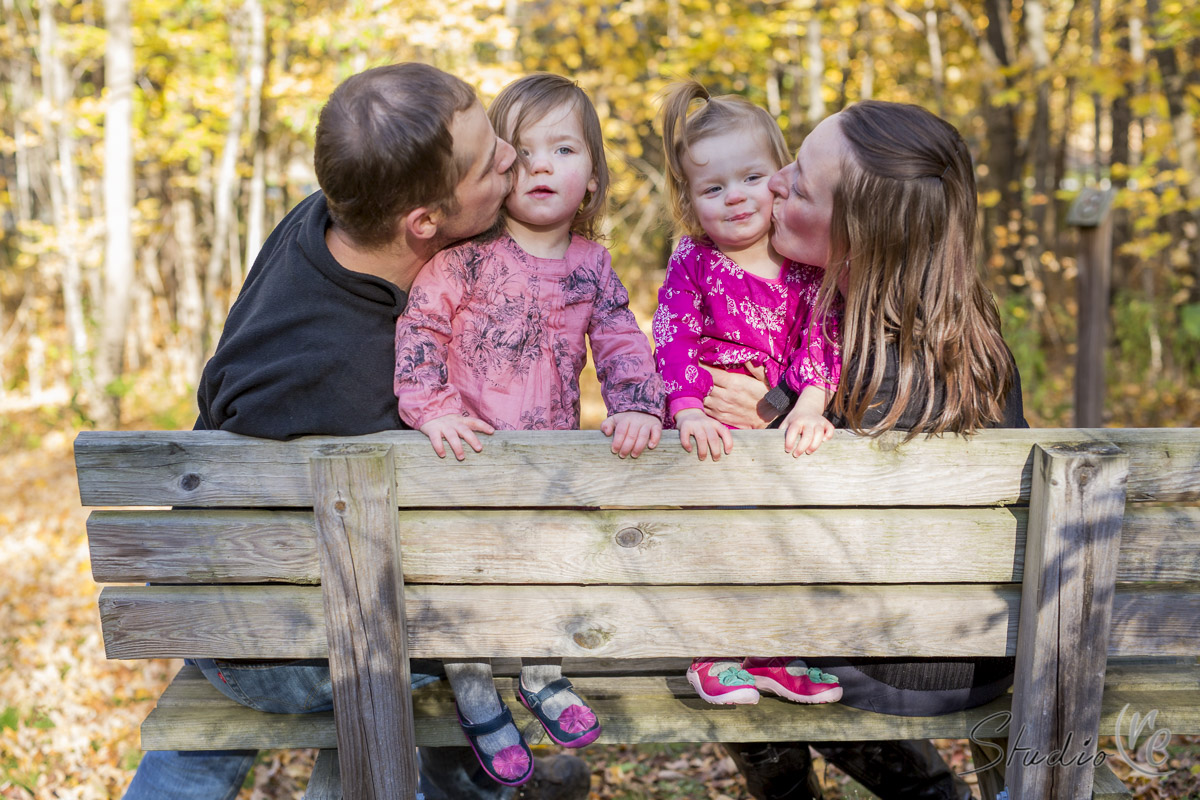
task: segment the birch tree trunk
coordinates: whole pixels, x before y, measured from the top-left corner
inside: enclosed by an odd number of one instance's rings
[[[1031,207],[1032,244],[1026,248],[1026,278],[1030,277],[1029,272],[1040,270],[1040,255],[1049,236],[1047,220],[1053,192],[1050,132],[1050,59],[1046,41],[1045,8],[1041,0],[1024,0],[1023,17],[1028,45],[1033,58],[1033,77],[1036,89],[1034,118],[1031,129],[1028,150],[1033,169],[1034,189]]]
[[[814,0],[811,18],[806,31],[808,92],[807,122],[810,130],[826,117],[826,109],[823,97],[823,84],[825,69],[824,53],[821,44],[821,28],[820,13],[822,5],[820,0]]]
[[[120,396],[112,391],[112,383],[122,376],[125,339],[134,269],[133,238],[131,220],[133,208],[132,127],[133,53],[129,0],[105,0],[105,20],[108,36],[105,58],[105,78],[107,99],[104,128],[105,152],[104,175],[104,199],[106,230],[104,291],[99,370],[101,385],[109,394],[108,416],[97,421],[104,427],[115,427],[120,422]]]
[[[173,234],[179,249],[175,277],[176,295],[175,302],[181,369],[193,384],[198,383],[203,362],[204,350],[203,329],[204,323],[202,291],[199,273],[199,261],[194,208],[189,192],[176,188],[172,192],[171,214],[173,226]]]
[[[261,248],[264,236],[265,198],[265,160],[266,138],[262,129],[262,113],[267,55],[267,44],[264,15],[261,0],[247,0],[246,6],[249,14],[251,31],[249,81],[249,99],[248,126],[253,165],[246,216],[246,237],[243,263],[249,268]]]
[[[229,126],[224,141],[218,169],[214,195],[213,228],[208,265],[205,274],[204,303],[207,314],[205,329],[206,351],[213,347],[227,310],[227,303],[219,303],[216,297],[227,265],[230,277],[241,270],[231,262],[241,259],[237,248],[231,246],[231,235],[234,225],[235,194],[237,187],[236,166],[240,148],[240,138],[245,120],[245,103],[247,87],[246,71],[241,68],[246,50],[246,31],[242,20],[243,14],[239,12],[236,19],[230,21],[233,32],[235,58],[239,63],[235,68],[235,78],[231,101]]]
[[[12,57],[9,73],[11,77],[11,107],[9,111],[13,121],[15,184],[15,191],[10,192],[13,204],[12,209],[18,229],[33,218],[32,197],[32,185],[27,147],[27,136],[24,115],[32,106],[32,78],[31,59],[25,58],[24,47]],[[5,31],[11,47],[17,48],[21,40],[17,24],[19,11],[14,0],[3,0]]]
[[[874,40],[871,16],[871,4],[863,3],[858,6],[858,24],[862,55],[861,64],[860,91],[860,99],[873,99],[875,73],[874,46]]]
[[[74,127],[70,102],[74,92],[69,83],[69,73],[60,44],[53,0],[41,0],[39,7],[39,60],[42,65],[42,87],[53,116],[53,125],[47,125],[47,138],[57,146],[57,167],[50,182],[52,214],[56,234],[55,239],[61,271],[61,285],[73,383],[80,389],[84,403],[90,414],[105,413],[97,408],[102,393],[97,390],[89,352],[83,308],[80,254],[83,249],[80,232],[78,176],[75,162]]]

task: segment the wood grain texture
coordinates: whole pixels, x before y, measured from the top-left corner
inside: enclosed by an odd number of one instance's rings
[[[670,676],[614,679],[575,679],[574,684],[596,709],[605,728],[600,743],[631,743],[693,741],[788,741],[800,738],[816,741],[910,738],[967,738],[973,734],[985,739],[1003,735],[1003,717],[994,716],[1010,709],[1007,695],[984,707],[942,717],[906,718],[864,712],[838,704],[804,707],[766,696],[757,706],[716,707],[699,700],[680,672]],[[286,715],[258,712],[241,706],[218,692],[195,668],[183,668],[141,728],[143,749],[192,749],[330,747],[335,740],[333,714]],[[1200,690],[1182,691],[1106,692],[1101,712],[1101,729],[1112,730],[1125,703],[1142,713],[1158,708],[1157,724],[1180,734],[1200,733]],[[460,745],[464,741],[454,717],[451,692],[444,681],[413,692],[418,746]],[[497,679],[497,686],[521,729],[533,719],[512,696],[512,678]],[[182,689],[186,691],[178,699],[167,701]]]
[[[677,447],[662,446],[636,460],[615,458],[599,432],[506,432],[490,437],[483,453],[461,462],[437,460],[421,433],[396,431],[349,439],[316,437],[287,442],[259,440],[221,432],[82,432],[75,442],[81,499],[88,506],[135,506],[312,507],[309,459],[329,446],[392,445],[399,475],[411,471],[421,480],[399,481],[398,502],[405,507],[513,507],[766,506],[1002,505],[1028,499],[1030,449],[1037,443],[1109,441],[1130,455],[1129,498],[1134,501],[1200,500],[1200,429],[1036,429],[984,431],[969,438],[950,436],[901,444],[899,437],[859,438],[841,430],[811,458],[794,459],[783,452],[778,431],[735,431],[735,452],[718,463],[700,463]]]
[[[305,791],[304,800],[342,800],[343,796],[341,784],[338,750],[334,749],[321,749],[314,765],[310,779]]]
[[[843,655],[1014,655],[1016,648],[1015,630],[1020,591],[1016,586],[908,587],[566,587],[408,586],[406,596],[411,658],[556,656],[561,657],[694,657],[697,652],[754,652],[762,644],[762,652]],[[216,657],[249,659],[327,657],[319,588],[285,586],[165,587],[111,586],[103,589],[98,602],[108,658]],[[1194,656],[1200,649],[1200,587],[1189,585],[1117,586],[1108,655]],[[704,628],[689,604],[735,603],[746,624]],[[805,621],[815,617],[812,631],[785,629],[787,620]],[[678,619],[678,633],[661,634]],[[529,627],[513,626],[512,619],[529,620]],[[794,610],[794,615],[781,618],[777,608]],[[453,629],[438,630],[448,620]]]
[[[1093,782],[1091,800],[1132,800],[1132,793],[1106,763],[1096,767]]]
[[[986,738],[973,734],[967,743],[972,757],[971,770],[981,770],[975,773],[982,800],[994,800],[1005,787],[1005,755],[1007,751],[1007,738]]]
[[[1034,754],[1096,753],[1106,657],[1100,643],[1108,641],[1129,458],[1111,444],[1083,447],[1035,447],[1015,678],[1010,753],[1022,747]],[[1095,765],[1090,758],[1064,758],[1060,765],[1029,763],[1023,755],[1007,766],[1006,779],[1012,800],[1089,800]]]
[[[471,510],[400,512],[405,583],[721,584],[739,578],[755,583],[841,583],[998,582],[1021,581],[1027,509],[1017,508],[942,509],[543,510],[539,511]],[[87,522],[94,579],[101,583],[319,583],[315,525],[311,512],[220,510],[93,511]],[[1126,509],[1116,580],[1123,582],[1200,582],[1200,508],[1146,506]],[[748,552],[757,554],[753,572],[727,569]]]
[[[1018,589],[1012,585],[980,586],[677,587],[567,587],[409,586],[405,593],[411,658],[528,657],[691,657],[703,652],[802,653],[809,655],[1001,655],[1015,652]],[[319,588],[230,586],[226,587],[106,587],[99,601],[109,658],[177,657],[301,658],[326,657],[324,613]],[[695,611],[704,608],[737,609],[722,622]]]
[[[312,467],[318,547],[322,580],[321,589],[332,682],[342,788],[347,797],[366,800],[416,797],[418,778],[405,620],[404,589],[392,478],[394,474],[390,447],[380,446],[373,453],[351,448],[314,457]]]

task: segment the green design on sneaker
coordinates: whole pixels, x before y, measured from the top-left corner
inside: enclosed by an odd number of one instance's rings
[[[719,681],[722,685],[727,686],[747,685],[754,686],[754,679],[749,673],[737,667],[730,667],[718,674]]]
[[[839,680],[837,676],[824,672],[818,668],[814,667],[807,670],[807,678],[815,683],[830,684],[838,684]]]

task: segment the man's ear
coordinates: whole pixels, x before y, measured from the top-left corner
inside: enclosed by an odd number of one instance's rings
[[[408,212],[403,218],[404,229],[407,235],[417,239],[426,240],[432,239],[436,236],[445,216],[443,210],[427,207],[418,207]]]

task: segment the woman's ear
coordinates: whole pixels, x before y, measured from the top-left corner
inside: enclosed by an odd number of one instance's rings
[[[440,224],[444,221],[444,212],[439,209],[424,207],[418,207],[405,214],[403,218],[404,229],[406,236],[422,240],[429,240],[436,237]]]
[[[598,189],[598,179],[594,173],[593,173],[586,186],[588,192],[595,193]]]

